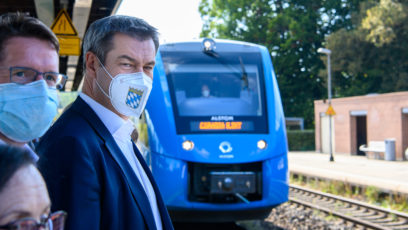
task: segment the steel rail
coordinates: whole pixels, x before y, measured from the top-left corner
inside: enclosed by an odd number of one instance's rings
[[[330,194],[317,191],[294,185],[290,185],[290,194],[289,198],[290,202],[308,207],[312,209],[316,209],[340,218],[357,225],[372,229],[379,229],[383,230],[396,229],[408,229],[408,214],[387,209],[372,205],[362,202]],[[309,201],[306,200],[313,200]]]

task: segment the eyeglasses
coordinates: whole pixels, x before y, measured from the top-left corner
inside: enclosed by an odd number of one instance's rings
[[[58,89],[62,89],[64,86],[66,82],[68,77],[65,75],[60,73],[52,72],[40,72],[34,69],[27,67],[11,67],[9,68],[10,74],[10,81],[16,83],[21,84],[25,84],[33,82],[37,77],[38,75],[42,75],[44,79],[47,83],[49,87],[55,88]]]
[[[0,229],[17,230],[44,230],[63,230],[67,214],[63,211],[57,211],[45,217],[42,217],[40,222],[38,222],[33,218],[30,217],[17,220],[13,223],[1,226],[0,225]]]

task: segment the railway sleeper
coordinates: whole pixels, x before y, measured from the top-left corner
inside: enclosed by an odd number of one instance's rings
[[[385,219],[387,218],[387,214],[381,213],[377,213],[376,215],[364,217],[362,218],[369,220],[378,220]]]
[[[394,230],[407,230],[408,229],[408,225],[401,225],[403,226],[397,226],[391,228]]]
[[[372,216],[376,214],[376,212],[372,210],[367,209],[363,211],[358,211],[353,214],[354,216],[359,217],[367,217]]]
[[[387,223],[381,224],[385,226],[391,226],[389,227],[396,226],[408,226],[408,224],[407,220],[401,219],[398,221],[393,220],[395,221],[393,222]]]
[[[377,219],[371,220],[372,222],[379,223],[383,225],[386,224],[390,224],[394,222],[395,222],[395,220],[391,218],[387,218],[383,219]]]

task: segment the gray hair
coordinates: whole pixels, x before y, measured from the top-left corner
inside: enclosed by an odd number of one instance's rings
[[[97,20],[90,25],[84,37],[83,44],[83,69],[86,70],[86,53],[89,51],[94,53],[100,60],[104,65],[105,63],[106,54],[113,48],[112,40],[115,34],[120,33],[134,37],[142,41],[147,40],[151,38],[154,42],[156,53],[159,46],[159,42],[157,29],[150,25],[142,19],[130,16],[118,15],[113,15]]]

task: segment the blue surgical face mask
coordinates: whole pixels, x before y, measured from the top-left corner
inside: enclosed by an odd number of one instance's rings
[[[11,140],[19,142],[27,142],[40,137],[44,134],[51,125],[53,120],[57,113],[58,97],[56,89],[49,88],[44,80],[39,80],[31,83],[22,85],[23,84],[10,83],[0,84],[0,132]]]

